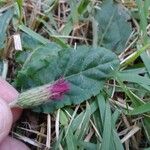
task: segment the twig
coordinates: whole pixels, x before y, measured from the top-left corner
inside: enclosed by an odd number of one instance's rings
[[[3,60],[3,65],[2,78],[5,79],[6,79],[8,71],[8,60]]]

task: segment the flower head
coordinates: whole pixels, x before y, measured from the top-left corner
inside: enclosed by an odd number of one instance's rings
[[[61,78],[58,80],[53,84],[52,85],[50,88],[51,92],[50,100],[51,99],[55,99],[53,100],[57,99],[55,100],[60,99],[61,99],[65,93],[67,93],[70,89],[69,83],[63,78]]]
[[[14,102],[10,104],[10,107],[16,107],[27,108],[37,106],[44,103],[59,99],[61,99],[65,93],[67,93],[70,89],[69,82],[64,79],[65,78],[61,78],[56,81],[52,83],[48,84],[38,87],[31,89],[20,94],[19,94],[18,98]]]

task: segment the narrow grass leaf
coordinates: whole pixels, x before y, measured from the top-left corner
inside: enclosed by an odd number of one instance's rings
[[[109,150],[111,141],[110,142],[111,136],[111,130],[112,126],[111,121],[111,112],[109,103],[107,101],[106,105],[105,116],[104,125],[103,134],[102,138],[103,137],[101,148],[101,150]]]
[[[112,135],[111,133],[112,137],[111,137],[113,142],[114,148],[114,150],[124,150],[123,146],[119,137],[115,128],[116,128],[116,123],[119,118],[119,117],[121,113],[117,108],[114,113],[112,115]],[[111,147],[110,148],[111,150]]]
[[[81,122],[83,117],[84,117],[85,113],[86,110],[83,111],[78,115],[76,117],[73,121],[71,126],[74,132],[77,128],[78,128]],[[92,102],[94,103],[91,103],[89,107],[90,107],[91,111],[90,112],[91,114],[89,115],[91,115],[96,111],[98,107],[96,101]]]
[[[100,144],[102,140],[103,128],[103,126],[100,115],[99,110],[97,110],[92,116],[93,120],[92,125],[98,138],[98,141],[96,141]]]
[[[87,7],[90,2],[90,0],[81,0],[78,7],[78,13],[81,15],[84,11],[84,9],[85,11]]]
[[[150,79],[148,77],[137,75],[139,74],[131,73],[126,73],[120,72],[119,71],[118,76],[122,81],[126,81],[139,84],[140,85],[146,89],[146,90],[150,91]]]
[[[141,41],[143,41],[139,44],[137,44],[137,48],[141,47],[142,44],[146,45],[147,44],[150,42],[148,40],[149,38],[147,34],[147,26],[148,24],[147,19],[147,15],[149,2],[140,0],[136,0],[137,6],[138,6],[138,10],[140,18],[140,27]],[[150,52],[143,52],[141,55],[142,61],[143,61],[146,68],[150,76],[150,64],[149,66],[150,62],[149,56],[148,53]]]
[[[66,140],[67,145],[67,149],[70,150],[70,149],[73,150],[77,150],[77,143],[74,135],[73,134],[73,130],[72,132],[71,127],[68,131],[68,132],[65,138]]]
[[[82,117],[82,121],[80,123],[79,127],[78,127],[76,132],[75,133],[76,136],[78,140],[80,140],[85,136],[87,129],[89,125],[90,118],[91,114],[91,109],[89,103],[88,105],[88,101],[87,103],[85,113],[83,119]]]
[[[103,93],[102,92],[97,96],[97,100],[99,109],[100,117],[102,118],[100,118],[103,125],[104,123],[105,115],[106,103]]]
[[[46,44],[50,42],[49,40],[43,37],[39,34],[35,32],[29,28],[22,24],[23,25],[18,26],[20,27],[18,28],[29,35],[43,44]]]
[[[112,128],[115,128],[115,125],[121,113],[118,109],[115,109],[114,113],[112,115]]]
[[[16,0],[16,1],[18,5],[19,11],[19,16],[20,14],[19,18],[21,22],[22,16],[22,10],[23,4],[23,0]]]
[[[137,115],[145,113],[150,111],[150,103],[146,103],[138,107],[135,107],[133,111],[129,112],[129,115]]]
[[[150,44],[147,44],[141,48],[137,48],[140,49],[131,54],[120,63],[120,68],[125,67],[128,65],[132,64],[140,55],[144,57],[142,58],[148,59],[147,53],[146,55],[145,51],[150,47]],[[148,62],[148,60],[145,62],[143,62],[147,64]]]
[[[82,146],[84,150],[96,150],[96,144],[90,142],[80,141],[82,140],[78,141],[82,149]]]
[[[59,135],[59,139],[55,141],[57,142],[53,143],[53,148],[54,150],[58,150],[60,145],[62,141],[65,130],[65,128],[63,128],[60,133]]]
[[[144,116],[143,122],[143,126],[144,128],[145,134],[149,142],[150,142],[150,116]]]
[[[130,99],[134,105],[136,107],[141,105],[144,104],[144,101],[141,99],[128,88],[119,77],[117,73],[115,73],[115,77],[117,81],[118,82],[122,89]]]
[[[112,132],[113,137],[113,141],[115,148],[115,150],[124,150],[124,148],[118,135],[116,131],[113,129]]]
[[[61,125],[65,126],[68,125],[69,121],[67,117],[67,116],[63,110],[60,110],[60,121]]]

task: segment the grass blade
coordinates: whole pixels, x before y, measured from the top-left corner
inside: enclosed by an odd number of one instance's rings
[[[104,125],[103,134],[102,138],[103,137],[101,148],[101,150],[109,150],[110,146],[111,130],[112,125],[111,124],[111,112],[109,103],[107,101],[106,105],[105,116]]]

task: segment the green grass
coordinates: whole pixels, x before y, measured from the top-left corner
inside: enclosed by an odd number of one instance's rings
[[[25,110],[22,117],[15,125],[12,131],[12,135],[26,143],[32,149],[40,150],[41,147],[54,149],[75,150],[77,149],[82,150],[112,150],[135,149],[149,149],[150,145],[150,51],[150,40],[149,36],[150,32],[150,13],[150,0],[131,0],[127,0],[116,2],[112,0],[99,1],[81,0],[80,1],[74,0],[63,1],[53,0],[33,1],[30,4],[21,0],[13,1],[0,1],[0,17],[1,21],[0,26],[0,73],[12,84],[21,92],[27,89],[50,82],[53,77],[58,75],[59,71],[56,66],[59,64],[64,72],[69,68],[71,76],[75,71],[73,65],[79,68],[83,65],[78,63],[74,60],[80,60],[78,55],[82,55],[82,49],[90,47],[92,57],[85,57],[90,61],[93,68],[96,63],[101,63],[102,59],[107,62],[106,58],[100,58],[100,61],[93,60],[96,48],[101,50],[100,46],[106,48],[110,51],[109,59],[116,55],[121,60],[118,69],[111,66],[111,74],[105,81],[99,78],[100,74],[97,73],[97,78],[91,76],[92,72],[86,80],[88,86],[91,78],[97,83],[89,87],[88,92],[83,90],[83,95],[89,98],[83,100],[82,95],[75,100],[73,96],[73,103],[64,100],[64,104],[53,104],[54,107],[51,109],[50,103],[32,110]],[[20,33],[23,51],[14,50],[13,41],[12,36]],[[69,55],[72,57],[69,65],[66,67],[65,58]],[[106,68],[100,68],[107,74]],[[75,81],[79,87],[81,81]],[[85,46],[78,50],[80,45]],[[4,60],[8,62],[7,66]],[[94,87],[100,87],[98,90]],[[99,83],[98,80],[104,81]],[[54,64],[53,68],[50,64]],[[59,51],[61,53],[58,57]],[[98,91],[96,93],[93,89]],[[97,52],[97,55],[101,54]]]

